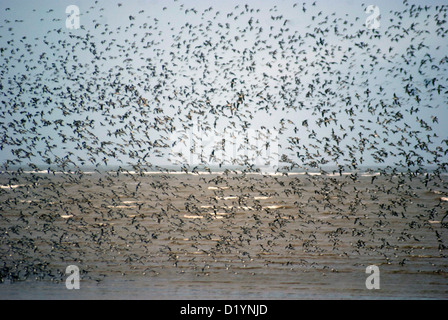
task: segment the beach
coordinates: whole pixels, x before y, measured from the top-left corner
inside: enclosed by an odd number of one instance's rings
[[[423,176],[366,174],[355,176],[351,174],[338,175],[282,174],[275,175],[249,174],[240,172],[192,174],[96,172],[76,174],[23,173],[19,175],[3,172],[1,176],[0,207],[1,298],[67,299],[328,299],[378,298],[443,299],[448,297],[447,223],[446,176],[432,177],[429,181]],[[66,289],[66,267],[76,265],[80,271],[80,290]],[[380,273],[380,290],[366,288],[366,268],[372,265],[378,266]]]

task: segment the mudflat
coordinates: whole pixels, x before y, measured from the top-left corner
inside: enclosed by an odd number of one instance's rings
[[[292,174],[286,175],[270,175],[237,173],[177,174],[152,173],[139,175],[122,173],[54,174],[31,173],[18,175],[12,185],[11,174],[3,173],[1,177],[0,206],[0,298],[68,298],[231,299],[264,298],[269,299],[372,298],[446,298],[448,281],[447,236],[447,177],[443,176],[426,181],[423,176],[378,175],[373,176]],[[378,266],[380,273],[380,290],[366,289],[366,268],[371,265]],[[68,276],[66,269],[71,264],[80,269],[80,290],[67,290],[65,283]]]

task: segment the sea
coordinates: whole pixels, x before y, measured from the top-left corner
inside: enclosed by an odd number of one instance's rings
[[[0,173],[0,299],[314,299],[448,299],[448,175],[432,171],[413,173],[383,169],[341,173],[337,170],[282,171],[249,171],[242,168],[200,168],[192,171],[169,168],[148,170],[118,167],[106,170],[93,169],[60,171],[52,170],[7,169]]]

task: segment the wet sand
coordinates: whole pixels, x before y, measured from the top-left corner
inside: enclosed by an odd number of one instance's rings
[[[337,176],[230,174],[110,174],[25,174],[14,176],[4,172],[0,177],[0,258],[0,298],[63,299],[324,299],[382,298],[448,299],[448,218],[444,218],[448,211],[447,192],[447,177],[432,177],[428,183],[424,177],[386,176],[359,176],[355,182],[352,175]],[[67,265],[77,265],[81,272],[81,290],[67,290],[65,285]],[[380,270],[380,290],[366,290],[366,268],[376,264]]]

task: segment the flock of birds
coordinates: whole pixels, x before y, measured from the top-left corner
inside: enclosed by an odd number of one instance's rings
[[[101,270],[109,269],[124,274],[122,264],[140,274],[158,275],[166,262],[183,272],[190,267],[202,274],[213,271],[211,265],[222,259],[222,269],[259,264],[260,270],[276,264],[286,268],[306,265],[336,271],[329,262],[323,266],[313,266],[311,255],[334,251],[343,256],[379,254],[389,264],[406,265],[409,247],[398,252],[393,242],[426,243],[446,259],[446,243],[448,139],[442,117],[448,101],[447,6],[419,6],[403,2],[401,10],[382,15],[380,30],[367,30],[362,17],[321,10],[318,3],[291,3],[290,8],[257,8],[250,4],[240,4],[225,13],[212,7],[197,9],[175,1],[155,17],[143,10],[121,17],[120,23],[105,22],[109,10],[96,1],[87,11],[81,11],[81,29],[64,29],[64,19],[53,10],[47,10],[40,20],[55,27],[37,36],[17,36],[24,21],[5,17],[0,27],[0,126],[2,166],[0,197],[0,279],[64,279],[64,266],[69,262],[81,265],[86,277],[89,271],[97,281],[102,281]],[[253,175],[258,169],[245,159],[235,159],[241,170],[224,169],[217,175],[207,163],[196,165],[182,164],[183,177],[156,163],[168,158],[176,144],[184,144],[192,127],[218,136],[227,131],[242,135],[250,129],[270,129],[279,133],[279,175]],[[425,240],[416,234],[427,227],[433,237]],[[291,257],[300,249],[308,256],[298,261]],[[300,19],[310,20],[305,29],[295,29]],[[359,172],[365,166],[372,168],[367,178]],[[312,169],[316,176],[297,174]],[[340,237],[352,237],[348,247]],[[278,262],[271,256],[279,249]],[[185,21],[175,21],[181,12]],[[438,259],[435,270],[442,273]],[[117,261],[115,268],[106,261]],[[116,3],[119,11],[126,6]]]

